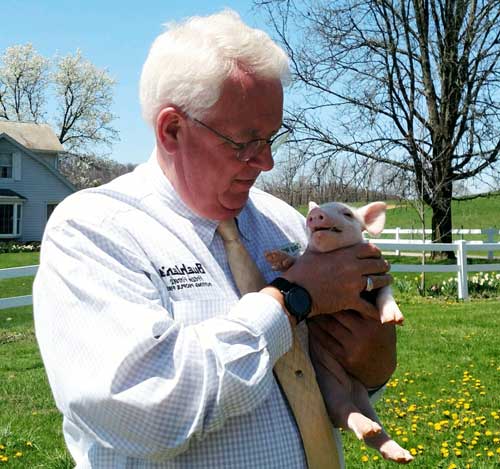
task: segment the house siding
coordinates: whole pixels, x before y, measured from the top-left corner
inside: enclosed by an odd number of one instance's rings
[[[0,152],[8,152],[6,153],[19,152],[21,155],[21,180],[6,179],[0,178],[0,188],[13,190],[27,199],[23,204],[22,227],[22,234],[20,239],[23,241],[37,241],[41,240],[46,223],[47,204],[51,204],[58,203],[73,192],[70,187],[67,186],[53,174],[42,164],[10,142],[4,139],[0,139]]]

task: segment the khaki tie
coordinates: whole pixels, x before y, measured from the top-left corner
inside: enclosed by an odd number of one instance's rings
[[[340,469],[339,457],[333,434],[333,429],[308,355],[304,351],[294,329],[292,348],[275,363],[274,370],[294,415],[301,435],[309,469]],[[234,280],[242,296],[246,293],[258,291],[264,287],[266,283],[262,275],[240,239],[237,227],[234,219],[222,221],[217,229],[223,240],[228,261]]]

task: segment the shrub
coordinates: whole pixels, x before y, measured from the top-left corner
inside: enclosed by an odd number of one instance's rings
[[[25,243],[14,241],[7,241],[5,242],[0,242],[0,253],[11,253],[32,252],[36,252],[40,251],[40,242],[33,242]]]

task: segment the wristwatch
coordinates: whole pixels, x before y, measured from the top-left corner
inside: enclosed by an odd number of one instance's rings
[[[278,277],[272,281],[269,285],[275,287],[283,294],[285,306],[289,313],[296,319],[298,323],[307,318],[311,311],[312,305],[312,298],[308,291],[304,288],[281,277]]]

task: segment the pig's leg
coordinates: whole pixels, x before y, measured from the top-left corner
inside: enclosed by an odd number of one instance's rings
[[[391,291],[390,287],[383,287],[378,293],[376,299],[376,304],[378,309],[380,313],[381,321],[383,323],[403,324],[404,318],[398,306],[395,301]]]
[[[371,447],[379,451],[385,459],[400,463],[408,463],[413,460],[412,455],[393,440],[389,436],[380,425],[381,431],[374,435],[369,435],[364,438],[365,443]],[[373,421],[380,423],[377,415],[369,400],[368,394],[365,387],[356,379],[352,377],[352,396],[354,403],[366,417],[368,417]]]
[[[266,259],[271,266],[272,269],[276,271],[284,271],[291,267],[295,261],[295,258],[284,252],[279,250],[275,250],[273,251],[266,251],[264,255]]]
[[[362,414],[352,401],[352,380],[339,363],[330,356],[324,358],[328,363],[328,368],[314,358],[314,352],[312,357],[317,376],[318,381],[329,415],[334,426],[351,429],[359,439],[363,439],[368,436],[377,434],[382,430],[379,424]],[[314,344],[310,346],[314,349]]]

